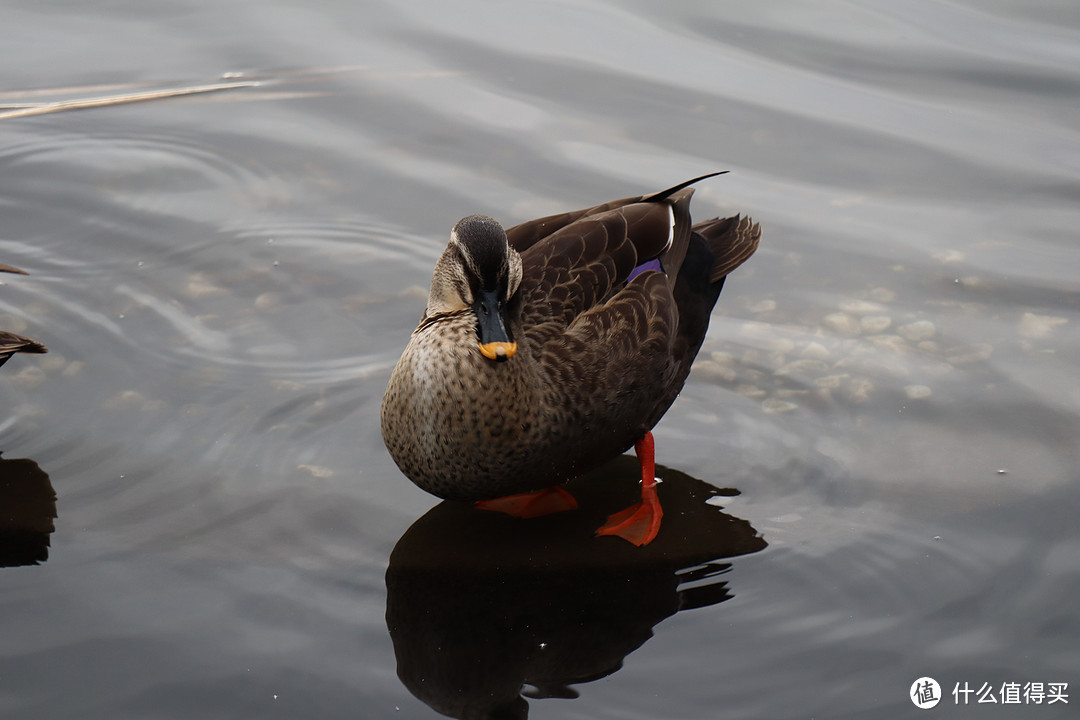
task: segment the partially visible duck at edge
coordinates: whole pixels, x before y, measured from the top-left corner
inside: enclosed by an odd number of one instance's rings
[[[46,348],[38,342],[14,333],[0,330],[0,367],[12,356],[17,352],[30,353],[43,353],[47,352]],[[5,272],[26,275],[25,271],[12,266],[0,263],[0,272]]]
[[[475,214],[458,221],[434,270],[428,302],[421,320],[392,373],[381,407],[383,441],[400,470],[422,489],[442,498],[477,502],[478,507],[528,518],[577,507],[575,499],[560,485],[634,447],[641,466],[641,501],[609,518],[596,535],[616,535],[638,546],[651,542],[660,530],[662,514],[654,474],[653,428],[678,396],[705,336],[711,313],[727,276],[755,252],[761,235],[759,225],[740,215],[692,223],[689,208],[694,183],[721,173],[709,174],[662,191],[530,221],[504,230],[493,218]]]

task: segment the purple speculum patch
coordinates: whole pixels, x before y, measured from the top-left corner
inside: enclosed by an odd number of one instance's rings
[[[635,277],[644,272],[650,270],[662,271],[662,266],[658,258],[654,258],[634,268],[629,275],[626,282],[632,281]]]

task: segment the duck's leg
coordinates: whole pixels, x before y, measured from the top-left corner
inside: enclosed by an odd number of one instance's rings
[[[561,487],[557,486],[535,492],[512,495],[485,501],[478,501],[475,506],[480,509],[502,512],[513,516],[525,518],[532,518],[563,511],[576,509],[578,505],[576,499],[567,491]]]
[[[617,535],[637,546],[648,544],[655,538],[659,530],[663,513],[658,497],[656,487],[658,481],[655,477],[654,442],[651,432],[647,432],[644,437],[635,444],[635,450],[641,468],[642,478],[641,501],[622,511],[611,515],[605,524],[596,531],[596,535]]]

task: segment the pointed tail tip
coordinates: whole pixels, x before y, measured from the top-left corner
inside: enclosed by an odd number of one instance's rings
[[[675,193],[705,179],[729,173],[729,169],[710,173],[696,177],[672,187],[642,198],[642,202],[658,202],[666,199]]]

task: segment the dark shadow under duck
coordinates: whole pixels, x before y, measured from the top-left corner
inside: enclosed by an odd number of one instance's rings
[[[458,222],[435,269],[426,311],[393,372],[382,405],[382,432],[387,448],[400,469],[420,487],[442,498],[483,501],[482,507],[528,517],[576,507],[573,497],[556,487],[635,446],[641,464],[642,500],[612,517],[596,532],[618,535],[639,546],[652,541],[659,529],[662,512],[655,489],[651,430],[678,396],[706,333],[710,317],[727,275],[753,255],[761,236],[758,224],[738,216],[692,223],[689,208],[693,184],[709,174],[655,194],[622,199],[581,210],[530,221],[504,231],[494,219],[474,214]]]
[[[49,555],[50,537],[55,530],[54,520],[57,516],[56,506],[57,496],[48,476],[34,461],[27,459],[6,459],[0,456],[0,568],[39,564],[46,561]]]
[[[764,550],[767,541],[746,521],[723,512],[716,500],[739,493],[720,489],[675,470],[663,468],[659,493],[668,512],[664,533],[641,550],[624,543],[599,543],[592,540],[593,529],[612,509],[630,500],[635,491],[624,479],[634,468],[634,458],[624,455],[570,482],[568,488],[580,500],[580,512],[558,514],[529,523],[450,501],[439,504],[412,525],[394,546],[386,573],[388,629],[393,642],[399,678],[414,695],[439,712],[456,718],[518,720],[528,716],[527,698],[576,698],[576,686],[616,673],[626,657],[652,637],[656,625],[677,612],[717,605],[734,596],[728,580],[732,564],[724,560]]]

